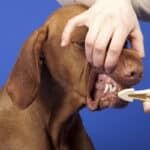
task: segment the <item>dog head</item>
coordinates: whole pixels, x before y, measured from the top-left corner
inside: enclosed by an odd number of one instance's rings
[[[134,85],[140,81],[142,77],[143,69],[142,63],[140,59],[135,52],[128,50],[123,50],[123,51],[120,57],[119,62],[114,71],[110,74],[106,74],[105,72],[101,72],[96,68],[92,67],[87,61],[85,55],[85,51],[84,44],[85,38],[87,31],[87,27],[82,27],[78,28],[74,31],[72,35],[70,44],[66,47],[60,47],[61,40],[61,36],[64,28],[68,20],[72,17],[86,10],[86,8],[79,6],[69,6],[60,9],[55,12],[51,15],[43,26],[31,34],[31,35],[27,40],[21,50],[21,52],[8,81],[7,88],[8,93],[11,97],[12,101],[18,106],[22,108],[26,108],[28,106],[33,102],[36,97],[40,85],[41,79],[41,73],[42,69],[40,64],[41,58],[44,58],[45,63],[52,77],[64,89],[68,92],[74,92],[81,96],[88,108],[92,110],[101,109],[107,107],[118,107],[123,106],[126,104],[117,98],[117,92],[122,89],[130,87]]]

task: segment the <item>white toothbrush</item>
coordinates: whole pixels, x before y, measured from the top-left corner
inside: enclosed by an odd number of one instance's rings
[[[135,100],[133,99],[139,100],[143,102],[149,102],[150,104],[150,89],[140,90],[136,90],[133,88],[128,88],[130,89],[125,89],[120,91],[119,93],[118,91],[118,97],[123,100],[128,102],[132,102]]]

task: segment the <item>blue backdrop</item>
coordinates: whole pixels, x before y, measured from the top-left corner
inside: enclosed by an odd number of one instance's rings
[[[84,123],[88,133],[92,139],[96,150],[108,150],[112,149],[117,150],[150,150],[150,115],[143,114],[143,109],[141,103],[137,102],[134,102],[127,108],[120,110],[109,109],[101,112],[90,112],[86,109],[82,110],[81,113]],[[0,3],[0,88],[4,85],[8,77],[15,62],[20,48],[29,34],[43,23],[49,14],[55,10],[60,7],[55,0],[28,0],[24,1],[18,0],[1,0]],[[138,89],[150,88],[150,82],[149,78],[150,74],[149,68],[150,64],[150,24],[141,22],[142,32],[144,33],[145,41],[146,56],[144,60],[144,64],[145,70],[144,78],[140,84],[135,87]]]

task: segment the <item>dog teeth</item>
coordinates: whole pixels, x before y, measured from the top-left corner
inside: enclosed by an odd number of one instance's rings
[[[110,92],[108,93],[115,92],[117,88],[115,88],[117,87],[112,85],[112,84],[106,84],[105,86],[104,93],[107,93]]]
[[[111,94],[113,87],[113,85],[111,84],[109,84],[109,91]]]
[[[113,86],[111,92],[115,92],[117,89],[115,85],[114,88]]]
[[[107,93],[109,90],[109,84],[106,84],[105,86],[104,93]]]

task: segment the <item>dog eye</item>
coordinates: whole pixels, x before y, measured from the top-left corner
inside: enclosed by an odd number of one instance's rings
[[[76,47],[81,49],[85,49],[85,42],[83,41],[79,42],[73,42],[73,43]]]

